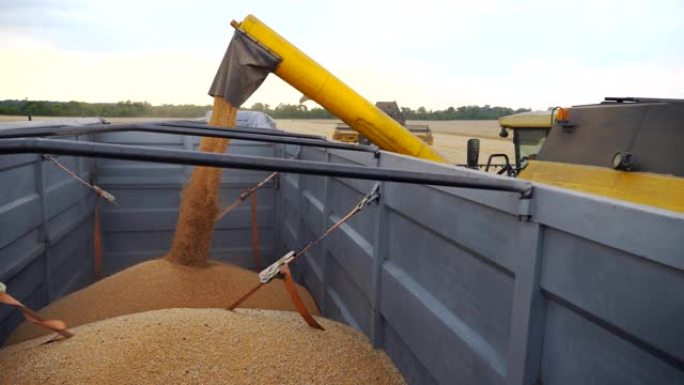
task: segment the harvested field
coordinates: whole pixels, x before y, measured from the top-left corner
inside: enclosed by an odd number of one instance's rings
[[[470,138],[481,138],[481,148],[480,163],[486,163],[488,156],[494,153],[506,153],[512,160],[515,154],[511,137],[505,139],[498,136],[499,129],[498,122],[494,120],[482,121],[469,121],[459,120],[457,121],[409,121],[408,124],[428,124],[432,130],[434,138],[434,148],[452,164],[464,164],[466,160],[466,141]],[[331,138],[336,124],[342,122],[334,119],[318,119],[306,120],[276,119],[278,128],[288,131],[307,134],[322,135]],[[170,120],[161,118],[106,118],[115,123],[130,123],[154,120]],[[13,117],[15,120],[25,120],[25,117]],[[0,116],[0,121],[6,120],[8,116]],[[42,118],[38,117],[37,120],[50,118]]]
[[[481,144],[480,163],[486,163],[488,156],[495,153],[506,153],[510,159],[514,159],[514,149],[511,137],[505,139],[498,136],[499,129],[498,122],[494,120],[485,121],[408,121],[407,124],[422,124],[429,125],[433,132],[434,140],[434,148],[452,164],[464,164],[466,160],[466,141],[471,138],[481,138]],[[297,120],[277,119],[277,124],[280,129],[288,131],[306,134],[321,135],[331,139],[336,125],[342,121],[332,119],[312,120]]]
[[[50,304],[39,312],[44,318],[64,320],[71,327],[122,315],[158,309],[173,308],[225,308],[242,296],[249,289],[259,283],[257,273],[224,263],[210,262],[203,267],[179,265],[162,259],[157,259],[136,265],[64,297]],[[244,302],[240,307],[284,310],[296,310],[286,291],[283,280],[277,279],[264,286],[255,294]],[[10,344],[47,334],[50,332],[25,321],[10,337],[6,343]],[[314,314],[319,314],[314,301],[306,289],[299,287],[299,293],[308,309]]]
[[[244,310],[233,312],[217,309],[167,309],[114,318],[76,328],[74,338],[46,344],[41,344],[52,337],[44,337],[8,347],[0,350],[0,383],[35,384],[288,384],[405,384],[401,375],[382,351],[373,349],[362,334],[344,325],[325,319],[318,318],[325,331],[309,328],[296,313],[268,311]]]

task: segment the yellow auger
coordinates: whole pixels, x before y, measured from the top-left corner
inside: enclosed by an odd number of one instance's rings
[[[332,74],[254,16],[249,14],[241,23],[233,21],[231,25],[280,58],[280,62],[273,71],[279,77],[338,117],[348,125],[362,134],[381,149],[434,161],[447,162],[444,158],[398,123],[337,78]]]

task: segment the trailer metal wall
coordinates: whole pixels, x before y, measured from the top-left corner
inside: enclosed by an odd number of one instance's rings
[[[95,200],[90,190],[48,161],[37,155],[0,156],[0,281],[7,283],[9,292],[29,307],[37,309],[70,292],[91,283],[94,277],[93,257],[93,212]],[[7,306],[0,306],[0,344],[24,320],[20,313]],[[89,159],[65,156],[59,156],[58,160],[85,180],[91,180],[93,161]],[[83,137],[69,139],[89,140]]]
[[[684,216],[538,185],[529,206],[521,203],[517,194],[390,183],[381,183],[381,199],[313,249],[294,266],[298,278],[308,286],[326,316],[346,323],[367,334],[374,344],[385,349],[411,384],[651,384],[684,384]],[[0,156],[0,279],[9,284],[11,292],[34,308],[92,281],[92,217],[95,198],[59,170],[33,156]],[[107,275],[137,262],[162,255],[169,248],[182,186],[192,168],[108,160],[95,162],[98,183],[117,196],[117,208],[101,203],[105,270]],[[282,174],[277,182],[259,191],[259,214],[263,259],[268,261],[313,239],[348,210],[375,184],[368,181]],[[216,258],[248,266],[252,260],[248,205],[244,205],[221,223],[213,248]],[[385,153],[376,159],[372,154],[302,148],[299,157],[303,159],[406,169],[443,171],[448,167]],[[114,133],[97,136],[98,141],[193,149],[197,140],[158,134]],[[242,189],[262,179],[267,173],[227,170],[221,187],[224,203],[229,203]],[[289,156],[300,150],[298,146],[276,146],[233,141],[231,153]],[[19,317],[0,307],[1,338],[18,323]],[[91,161],[60,157],[87,178]],[[530,214],[530,221],[520,221],[519,213]],[[473,171],[449,168],[454,174]]]
[[[531,221],[521,221],[518,214],[525,211],[516,194],[390,183],[382,183],[380,204],[364,211],[302,259],[295,270],[317,300],[325,316],[345,322],[366,333],[375,345],[385,349],[411,384],[684,384],[684,268],[684,216],[548,187],[537,184],[529,209]],[[276,250],[282,252],[303,245],[345,213],[373,186],[373,182],[307,176],[287,175],[282,178],[276,205],[280,232],[276,233]],[[405,169],[444,171],[445,167],[383,152],[378,160],[371,155],[304,149],[302,159]],[[452,169],[456,174],[472,171]],[[294,146],[282,151],[292,154]]]
[[[108,275],[145,260],[160,257],[168,252],[176,223],[183,186],[191,175],[193,167],[153,163],[102,159],[96,161],[99,182],[102,187],[117,197],[118,206],[102,205],[102,219],[103,271]],[[249,268],[253,268],[251,228],[250,203],[246,202],[218,222],[213,239],[211,255],[213,259],[232,263]],[[122,132],[97,135],[96,140],[102,142],[135,145],[145,145],[173,149],[198,150],[199,138],[147,133]],[[257,191],[257,207],[262,264],[272,260],[273,238],[273,183],[269,183]],[[220,193],[220,206],[224,207],[233,202],[242,191],[263,179],[269,173],[254,171],[224,170]],[[230,143],[229,152],[233,154],[273,156],[273,145],[235,140]]]

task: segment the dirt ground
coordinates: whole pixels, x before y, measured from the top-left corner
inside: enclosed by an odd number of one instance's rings
[[[409,121],[408,124],[428,124],[432,130],[434,138],[434,148],[452,164],[464,164],[466,160],[466,143],[469,138],[480,138],[480,163],[486,163],[488,156],[494,153],[505,153],[513,160],[514,149],[511,138],[503,139],[498,136],[499,128],[497,120],[479,121],[460,121]],[[278,128],[288,131],[308,134],[323,135],[331,139],[336,124],[341,122],[335,119],[303,120],[276,119]],[[130,123],[150,121],[175,120],[167,118],[106,118],[112,123]],[[27,120],[22,116],[0,116],[0,122],[8,121]],[[35,117],[36,120],[59,119],[51,117]]]

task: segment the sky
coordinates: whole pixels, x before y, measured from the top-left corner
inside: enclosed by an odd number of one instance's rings
[[[606,96],[631,96],[684,98],[684,0],[562,1],[442,1],[430,0],[262,1],[206,0],[182,1],[109,0],[0,0],[0,99],[16,99],[109,102],[124,100],[147,101],[153,104],[212,104],[207,92],[232,35],[231,19],[240,20],[252,13],[370,101],[395,100],[403,107],[435,109],[482,104],[535,109],[599,102]],[[301,93],[271,74],[244,106],[250,107],[254,102],[297,104]]]

